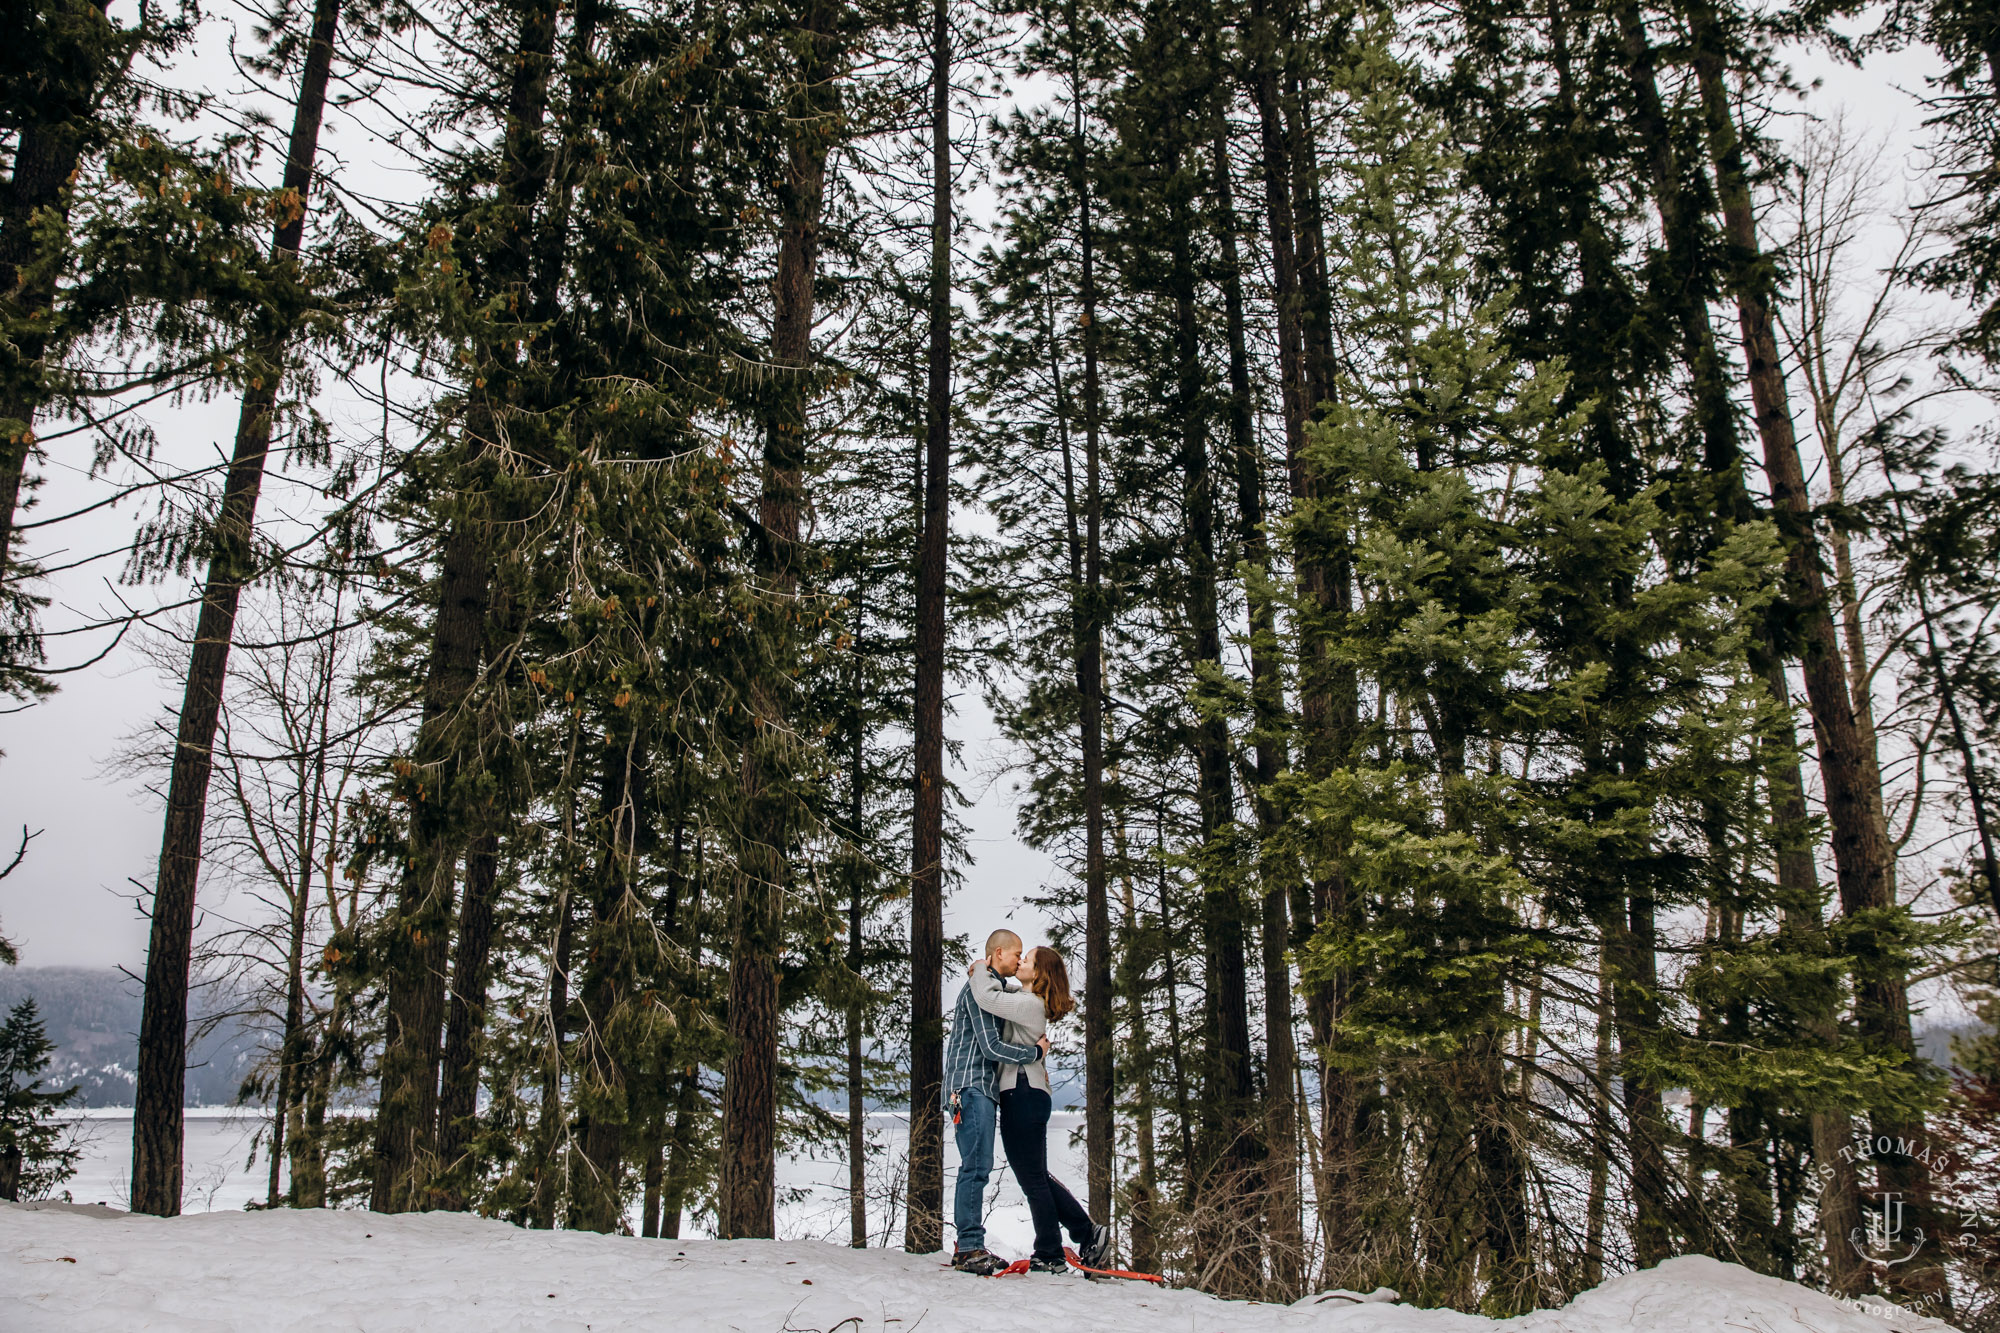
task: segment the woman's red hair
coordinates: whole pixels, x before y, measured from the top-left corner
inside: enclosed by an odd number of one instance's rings
[[[1026,986],[1043,1001],[1049,1021],[1054,1022],[1072,1013],[1076,1007],[1063,958],[1054,949],[1046,946],[1038,946],[1034,951],[1034,974]]]

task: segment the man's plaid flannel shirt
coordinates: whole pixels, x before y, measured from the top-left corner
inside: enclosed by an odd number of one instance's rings
[[[955,1007],[947,1046],[943,1090],[946,1103],[962,1088],[975,1088],[997,1101],[998,1064],[1004,1063],[1027,1064],[1041,1057],[1039,1045],[1020,1045],[1002,1039],[1003,1021],[978,1006],[969,984],[961,988]]]

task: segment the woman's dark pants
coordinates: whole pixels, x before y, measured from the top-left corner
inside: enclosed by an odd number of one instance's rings
[[[1079,1249],[1088,1243],[1096,1228],[1086,1211],[1062,1184],[1050,1177],[1047,1166],[1047,1132],[1052,1109],[1050,1094],[1032,1086],[1022,1073],[1013,1088],[1000,1092],[1000,1132],[1010,1166],[1029,1206],[1035,1227],[1034,1258],[1060,1261],[1063,1256],[1061,1230],[1065,1228]]]

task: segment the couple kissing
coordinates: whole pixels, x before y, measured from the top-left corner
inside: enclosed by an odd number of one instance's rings
[[[1084,1268],[1102,1269],[1110,1259],[1111,1229],[1093,1221],[1071,1193],[1048,1172],[1047,1132],[1052,1109],[1047,1027],[1075,1010],[1063,958],[1047,945],[1025,951],[1016,933],[1005,929],[993,931],[955,1004],[947,1046],[944,1088],[954,1126],[959,1163],[954,1200],[955,1247],[951,1266],[961,1271],[992,1277],[1010,1266],[985,1247],[983,1196],[992,1171],[996,1121],[1011,1170],[1028,1203],[1035,1233],[1029,1272],[1067,1272],[1061,1232],[1067,1230]]]

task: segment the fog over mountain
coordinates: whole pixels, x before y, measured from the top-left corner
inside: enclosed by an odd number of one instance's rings
[[[77,1084],[85,1107],[119,1107],[132,1105],[141,1000],[139,983],[119,970],[72,967],[0,968],[0,1009],[8,1009],[31,996],[36,1002],[50,1039],[57,1044],[44,1085],[54,1089]],[[186,1103],[190,1106],[221,1106],[235,1104],[243,1083],[269,1045],[243,995],[215,986],[197,988],[191,1003],[191,1031],[197,1035],[187,1077]]]

